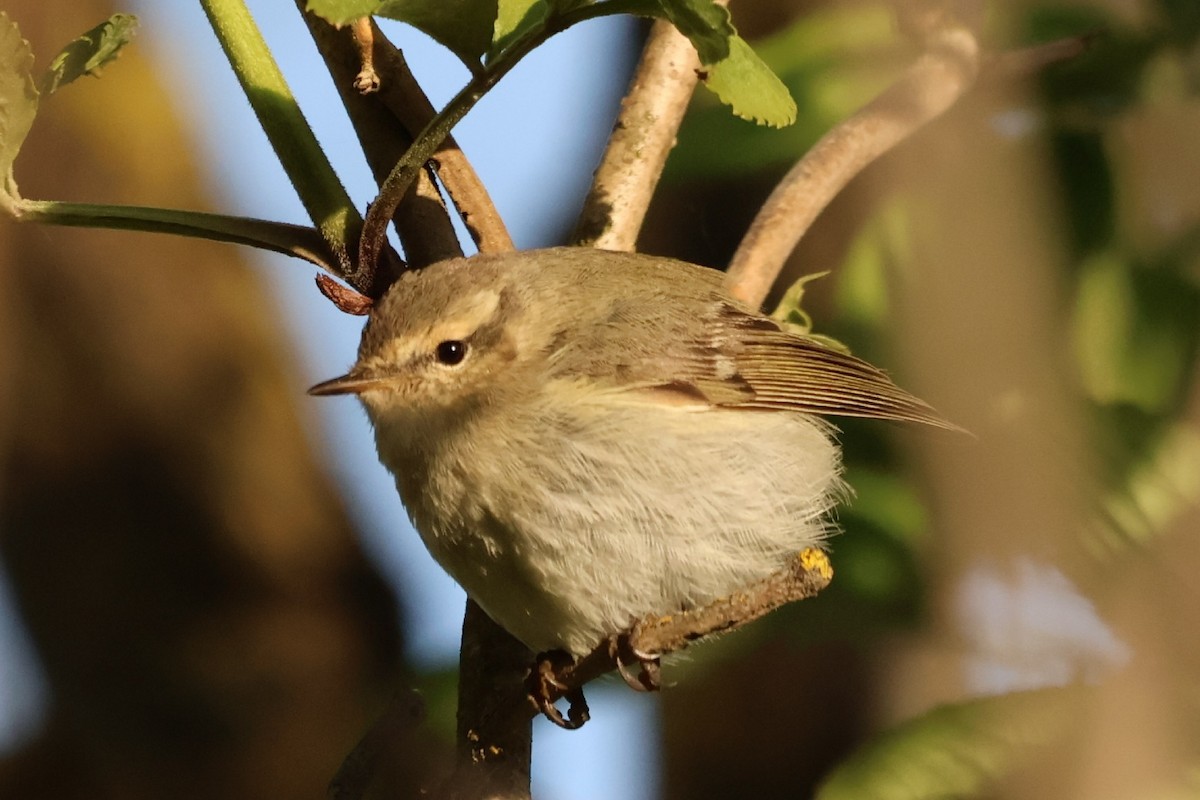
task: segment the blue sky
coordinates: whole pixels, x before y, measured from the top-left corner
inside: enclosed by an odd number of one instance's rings
[[[613,119],[631,65],[627,42],[635,31],[629,19],[595,21],[561,35],[526,60],[474,109],[455,134],[481,175],[520,249],[557,244],[553,237],[573,220]],[[318,399],[302,396],[307,385],[343,372],[353,359],[362,322],[339,313],[313,289],[311,266],[285,257],[246,250],[264,272],[283,310],[300,370],[296,392],[310,420],[314,445],[331,456],[332,468],[344,486],[367,547],[391,581],[405,587],[405,613],[411,657],[420,664],[453,663],[457,657],[463,594],[430,559],[407,521],[386,471],[376,462],[371,434],[358,404],[348,399]],[[205,163],[215,203],[226,212],[306,223],[307,219],[221,54],[198,4],[133,0],[125,8],[140,15],[143,27],[134,45],[160,62]],[[535,791],[566,800],[619,797],[637,800],[656,796],[656,759],[650,743],[656,726],[655,701],[609,684],[591,691],[594,719],[584,730],[568,734],[539,721],[535,738]],[[249,5],[332,161],[360,208],[374,196],[374,186],[335,93],[299,17],[287,2],[249,0]],[[46,694],[0,583],[0,703],[0,750],[16,746],[36,725]],[[436,106],[445,102],[468,78],[458,60],[421,35],[397,25],[384,26],[401,48]]]

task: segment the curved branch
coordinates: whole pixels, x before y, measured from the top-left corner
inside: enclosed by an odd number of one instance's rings
[[[419,172],[443,144],[453,128],[474,106],[479,100],[529,53],[547,40],[574,25],[600,16],[630,12],[631,4],[621,0],[609,0],[608,2],[579,5],[550,15],[539,28],[531,29],[512,43],[482,70],[475,73],[464,88],[416,134],[413,144],[396,164],[382,184],[378,195],[369,208],[363,226],[359,247],[359,269],[372,269],[386,241],[386,226],[408,188]]]
[[[485,253],[509,252],[515,249],[508,231],[482,181],[452,135],[448,135],[432,156],[437,166],[436,173],[478,249]],[[400,50],[372,23],[373,63],[381,82],[378,92],[381,101],[414,136],[436,115],[435,109],[413,76]]]
[[[359,141],[363,155],[377,182],[382,182],[391,168],[412,143],[412,134],[433,114],[432,110],[417,123],[411,119],[421,110],[408,107],[406,117],[384,100],[385,94],[377,90],[398,81],[394,73],[383,77],[375,73],[379,83],[374,92],[364,92],[360,84],[367,66],[365,52],[371,53],[370,63],[375,63],[375,49],[389,43],[373,36],[374,29],[369,18],[364,18],[363,24],[339,29],[314,14],[304,11],[308,0],[294,0],[324,61]],[[398,207],[393,219],[408,265],[418,267],[437,261],[462,255],[458,239],[439,189],[426,170],[420,173]],[[405,264],[389,253],[376,270],[360,270],[355,274],[354,289],[368,297],[380,297],[398,276]],[[373,34],[365,41],[358,29],[365,26]],[[402,57],[399,64],[406,70]]]
[[[980,47],[974,34],[967,27],[955,25],[931,33],[927,41],[928,49],[899,80],[845,121],[833,128],[791,169],[761,208],[733,257],[728,270],[727,285],[732,295],[756,308],[761,305],[791,252],[816,218],[849,181],[875,159],[952,106],[973,84],[980,67]]]

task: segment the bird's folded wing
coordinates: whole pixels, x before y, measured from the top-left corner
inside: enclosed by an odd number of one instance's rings
[[[726,302],[714,305],[704,338],[678,342],[658,364],[670,366],[669,379],[643,384],[644,388],[693,396],[715,406],[787,410],[826,415],[867,417],[927,424],[948,429],[957,429],[928,404],[897,386],[884,371],[858,358],[829,347],[812,338],[784,331],[770,319],[748,313]]]

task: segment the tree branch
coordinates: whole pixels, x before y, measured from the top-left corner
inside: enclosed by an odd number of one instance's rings
[[[849,118],[828,132],[788,173],[761,208],[734,255],[727,272],[727,285],[733,296],[755,307],[761,305],[791,252],[819,214],[854,176],[885,152],[953,105],[972,85],[979,71],[980,49],[974,33],[964,25],[950,24],[927,35],[927,50],[899,80]]]
[[[425,707],[420,695],[411,690],[400,690],[383,713],[371,726],[344,761],[329,784],[327,794],[328,800],[357,800],[365,795],[376,770],[379,759],[388,752],[401,749],[405,741],[417,732],[425,716]]]
[[[373,264],[385,244],[387,222],[417,174],[435,155],[457,123],[473,108],[475,104],[530,52],[552,37],[576,24],[601,16],[619,13],[636,13],[637,5],[619,0],[609,0],[603,3],[572,5],[552,12],[537,26],[526,30],[481,69],[474,73],[466,85],[415,135],[413,144],[397,162],[381,185],[379,194],[372,203],[365,218],[359,246],[359,263]]]
[[[575,244],[610,250],[633,251],[646,213],[698,79],[699,60],[693,44],[670,23],[661,20],[654,23],[606,149],[595,175],[572,238]]]
[[[461,799],[516,800],[529,797],[532,744],[532,714],[514,718],[512,710],[527,707],[524,679],[533,660],[533,653],[488,617],[476,603],[468,599],[464,618],[459,674],[457,728],[457,768],[442,794]]]

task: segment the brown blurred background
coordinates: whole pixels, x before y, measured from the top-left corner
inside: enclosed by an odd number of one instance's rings
[[[4,569],[49,688],[49,719],[34,739],[0,761],[0,796],[61,798],[316,797],[403,672],[395,601],[361,551],[342,502],[309,444],[295,404],[303,384],[292,368],[273,299],[234,247],[164,236],[18,226],[0,222],[0,329],[0,549]],[[43,105],[16,172],[27,197],[204,208],[193,152],[158,75],[140,47],[131,47],[103,78],[64,91]],[[18,23],[43,67],[58,48],[117,9],[102,1],[42,2],[8,1],[3,8]]]

